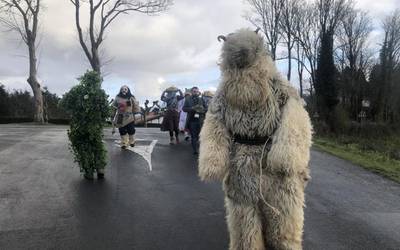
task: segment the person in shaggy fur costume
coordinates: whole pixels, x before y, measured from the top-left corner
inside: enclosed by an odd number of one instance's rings
[[[115,98],[114,103],[113,101],[113,106],[115,110],[115,114],[113,122],[114,126],[118,128],[121,138],[121,148],[126,149],[129,145],[133,148],[135,144],[135,140],[134,136],[136,131],[135,128],[135,113],[140,112],[140,107],[138,103],[127,85],[123,85],[120,89],[119,94]],[[114,128],[112,132],[114,134]]]
[[[227,214],[227,222],[230,235],[230,249],[254,250],[263,249],[302,249],[304,193],[306,183],[310,177],[308,165],[310,153],[312,130],[309,117],[303,106],[304,103],[295,90],[279,75],[273,61],[266,51],[262,37],[255,32],[247,29],[241,29],[226,36],[219,36],[217,40],[223,40],[221,69],[223,78],[211,103],[200,136],[199,175],[202,180],[222,180]]]

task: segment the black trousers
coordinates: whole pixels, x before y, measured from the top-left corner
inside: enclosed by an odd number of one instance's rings
[[[191,136],[191,141],[192,147],[194,152],[198,152],[199,132],[200,134],[201,127],[201,123],[199,119],[195,120],[193,120],[189,122],[189,128]]]
[[[134,122],[132,122],[123,127],[121,127],[118,129],[121,136],[128,134],[130,135],[134,135],[136,130],[135,129]]]

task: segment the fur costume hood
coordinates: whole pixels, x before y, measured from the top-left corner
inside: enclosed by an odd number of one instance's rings
[[[212,91],[204,91],[203,93],[203,97],[211,97],[211,98],[216,94]]]
[[[227,102],[231,105],[244,110],[256,107],[263,107],[267,106],[274,109],[279,108],[273,104],[286,99],[289,95],[296,97],[297,93],[287,82],[283,80],[277,71],[274,64],[265,47],[263,38],[253,31],[249,29],[241,29],[226,36],[220,36],[219,39],[225,40],[222,49],[220,68],[222,72],[222,80],[218,92],[222,92],[225,97]],[[282,100],[273,100],[274,97],[281,97]]]

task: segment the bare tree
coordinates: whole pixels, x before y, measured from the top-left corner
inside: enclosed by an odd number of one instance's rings
[[[295,48],[297,60],[298,60],[297,65],[297,70],[299,81],[300,92],[300,96],[303,97],[304,93],[304,86],[303,82],[304,76],[303,78],[305,66],[304,63],[306,59],[305,50],[302,49],[299,42],[297,42],[295,43],[296,47]],[[312,95],[312,93],[310,90],[310,94]]]
[[[365,71],[368,64],[368,60],[371,58],[366,53],[368,52],[367,45],[369,35],[372,30],[372,25],[371,20],[367,12],[351,8],[344,17],[341,24],[339,31],[338,37],[338,41],[340,45],[340,49],[344,54],[344,65],[350,68],[354,72],[360,71]]]
[[[389,67],[394,67],[399,64],[400,64],[400,9],[397,9],[389,16],[384,20],[383,24],[383,28],[385,33],[385,37],[386,53],[387,59],[390,63]]]
[[[271,53],[272,60],[276,60],[276,53],[278,44],[281,38],[281,30],[280,19],[282,14],[283,8],[283,1],[279,0],[245,0],[251,7],[251,13],[247,13],[245,16],[246,19],[255,26],[260,28],[264,35],[265,35],[267,44]]]
[[[397,69],[398,72],[400,68],[400,9],[396,9],[391,15],[387,16],[383,22],[384,40],[380,54],[380,84],[381,86],[378,92],[377,111],[379,119],[384,121],[393,120],[396,113],[394,110],[395,104],[399,97],[393,94],[395,89],[400,87],[397,80],[394,76]]]
[[[35,109],[34,120],[35,122],[44,123],[43,110],[43,102],[42,91],[37,76],[37,59],[36,55],[37,37],[39,21],[39,13],[41,5],[40,0],[0,0],[0,23],[6,27],[8,31],[13,31],[18,33],[28,48],[29,54],[29,76],[27,80],[33,91],[35,103]]]
[[[366,12],[351,8],[350,8],[344,17],[342,21],[339,29],[337,42],[339,43],[338,49],[336,51],[338,55],[337,58],[341,67],[341,81],[342,85],[341,89],[342,95],[342,105],[347,106],[353,118],[357,119],[359,114],[364,96],[367,71],[371,61],[372,54],[368,47],[368,38],[372,28],[371,20]]]
[[[296,17],[300,14],[298,13],[300,0],[283,0],[283,9],[281,14],[280,23],[282,36],[286,45],[287,50],[288,70],[287,74],[287,78],[290,82],[291,77],[292,59],[292,52],[295,42],[293,35],[295,28]]]
[[[158,13],[166,10],[172,4],[172,0],[148,0],[144,1],[130,0],[69,0],[75,7],[75,18],[80,44],[93,70],[101,73],[102,62],[99,53],[100,46],[104,40],[105,31],[110,27],[110,25],[116,18],[122,14],[127,14],[134,12],[144,13],[149,15]],[[80,19],[81,5],[87,3],[89,4],[89,27],[83,31]],[[85,40],[89,37],[88,41]]]
[[[351,3],[349,0],[317,0],[317,6],[319,15],[319,19],[321,31],[321,33],[334,33],[339,24],[344,18],[348,11]]]
[[[320,39],[319,30],[318,13],[316,9],[314,4],[303,3],[303,4],[297,6],[297,13],[296,17],[294,21],[294,29],[292,29],[294,39],[298,45],[296,48],[297,52],[296,51],[297,56],[296,60],[301,66],[297,69],[302,73],[304,68],[310,76],[311,80],[311,89],[315,84],[317,64],[317,59]]]

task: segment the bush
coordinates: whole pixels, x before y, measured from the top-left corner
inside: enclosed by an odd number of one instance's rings
[[[98,169],[103,169],[106,165],[106,150],[102,141],[103,133],[103,128],[107,118],[110,114],[107,96],[101,88],[101,84],[102,80],[97,72],[91,71],[79,78],[80,83],[63,96],[60,105],[71,115],[70,124],[70,128],[68,131],[68,136],[71,143],[70,148],[74,155],[75,161],[79,164],[81,172],[92,174]]]
[[[70,121],[70,119],[63,118],[59,118],[55,119],[50,118],[48,121],[49,124],[65,125],[69,125]]]
[[[4,117],[0,117],[0,124],[17,123],[33,122],[33,117],[12,117],[6,116]]]
[[[386,124],[366,121],[363,122],[349,121],[344,114],[340,114],[340,111],[336,115],[337,122],[335,120],[336,133],[334,134],[330,131],[328,125],[324,122],[319,120],[313,121],[313,126],[315,134],[323,136],[347,136],[363,138],[375,139],[379,139],[383,137],[388,137],[399,134],[398,128],[393,125]]]
[[[348,113],[340,106],[336,106],[334,110],[329,114],[331,115],[325,115],[329,117],[329,122],[328,122],[320,117],[310,117],[312,120],[313,125],[314,133],[318,135],[334,135],[345,134],[348,129],[349,125]]]
[[[334,112],[334,116],[335,118],[333,123],[335,128],[335,132],[338,134],[344,134],[348,130],[349,120],[349,115],[347,111],[341,106],[336,106]]]
[[[363,137],[374,138],[386,137],[392,135],[394,132],[392,127],[388,125],[383,123],[365,122],[360,123],[358,122],[350,122],[348,128],[346,132],[347,135],[351,135]]]

